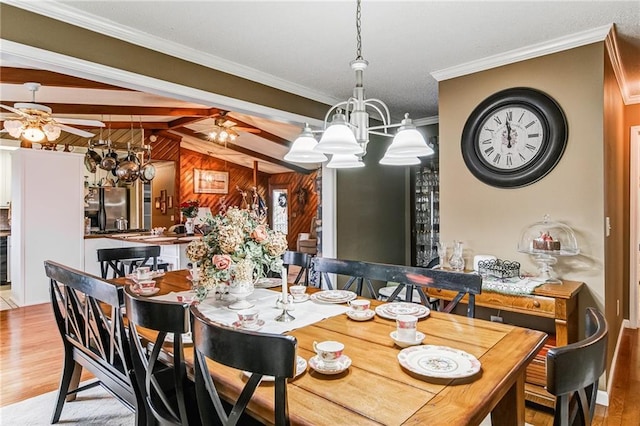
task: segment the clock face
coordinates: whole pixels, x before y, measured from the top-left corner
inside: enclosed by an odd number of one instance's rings
[[[482,160],[489,166],[501,170],[512,170],[528,165],[541,151],[545,134],[541,116],[531,109],[514,105],[499,108],[487,116],[480,125],[480,129],[476,141],[478,151]]]
[[[529,88],[512,88],[495,93],[480,103],[472,112],[466,122],[462,134],[461,147],[463,159],[470,172],[481,181],[490,185],[503,188],[514,188],[529,185],[542,178],[554,168],[562,156],[567,143],[567,125],[564,113],[560,107],[551,97],[540,91]]]

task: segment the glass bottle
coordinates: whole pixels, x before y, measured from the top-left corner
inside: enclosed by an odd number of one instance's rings
[[[457,271],[464,271],[465,262],[463,256],[462,257],[463,251],[463,245],[462,241],[454,241],[453,247],[453,251],[452,255],[449,260],[449,264],[452,270]]]

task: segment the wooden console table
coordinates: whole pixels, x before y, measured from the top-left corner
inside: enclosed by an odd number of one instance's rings
[[[565,280],[562,284],[545,284],[537,287],[532,295],[514,295],[504,294],[488,291],[476,296],[475,301],[476,305],[488,308],[514,312],[526,315],[554,319],[555,323],[555,336],[550,336],[548,343],[538,354],[527,369],[525,392],[526,399],[553,408],[556,399],[544,389],[546,382],[546,351],[550,345],[562,346],[578,340],[579,314],[577,310],[578,294],[585,283]],[[431,297],[447,300],[452,300],[457,292],[428,288],[426,293]]]

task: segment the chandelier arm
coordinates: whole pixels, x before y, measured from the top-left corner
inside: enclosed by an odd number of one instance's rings
[[[390,113],[388,108],[384,102],[376,98],[373,98],[364,100],[365,106],[369,106],[373,108],[377,111],[381,118],[383,122],[383,124],[388,125],[391,123]],[[382,112],[376,105],[376,103],[381,107],[384,112],[384,115]]]
[[[369,133],[372,134],[388,137],[394,137],[395,135],[389,133],[385,131],[386,132],[381,132],[373,130],[372,129],[374,128],[369,128]]]

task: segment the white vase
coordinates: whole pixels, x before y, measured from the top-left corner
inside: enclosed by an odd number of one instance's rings
[[[235,298],[236,302],[232,303],[229,308],[238,310],[243,309],[247,309],[255,305],[245,299],[254,292],[254,285],[253,281],[232,281],[228,289],[228,294]]]
[[[194,235],[194,218],[187,218],[185,224],[185,230],[187,235]]]

